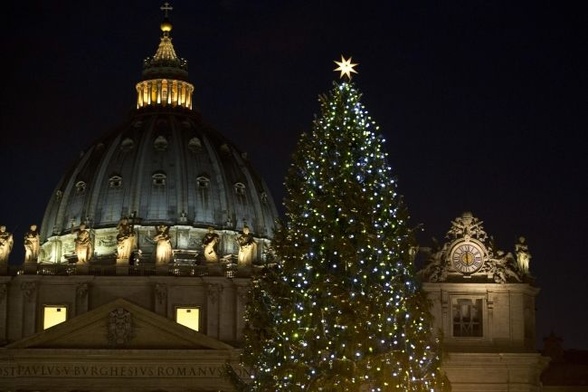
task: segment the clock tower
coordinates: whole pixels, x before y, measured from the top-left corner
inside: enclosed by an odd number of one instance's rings
[[[443,367],[452,385],[452,391],[497,391],[512,390],[530,392],[540,390],[539,376],[547,364],[547,360],[539,354],[535,346],[535,299],[539,291],[527,268],[521,268],[520,259],[529,260],[529,253],[516,244],[514,253],[497,249],[492,238],[485,232],[481,221],[468,211],[453,220],[443,243],[433,248],[420,249],[420,254],[426,261],[424,268],[419,271],[423,286],[432,302],[432,313],[434,317],[434,326],[442,335],[445,358]]]

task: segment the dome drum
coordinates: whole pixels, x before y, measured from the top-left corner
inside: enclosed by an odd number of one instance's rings
[[[177,275],[227,275],[250,270],[253,266],[265,263],[270,247],[269,238],[253,237],[256,245],[255,253],[248,263],[239,263],[240,244],[239,237],[242,233],[231,230],[215,230],[211,228],[199,228],[186,225],[176,225],[169,228],[169,238],[172,250],[171,258],[163,264],[158,264],[157,255],[157,226],[134,225],[135,244],[127,260],[119,260],[117,253],[117,238],[118,232],[116,228],[106,228],[91,230],[93,253],[87,264],[80,264],[77,259],[75,242],[76,238],[75,232],[60,236],[53,236],[43,243],[36,273],[43,274],[78,273],[85,270],[94,274],[121,274],[138,273],[142,274],[159,273]],[[205,240],[210,233],[218,235],[215,249],[216,261],[207,260]]]

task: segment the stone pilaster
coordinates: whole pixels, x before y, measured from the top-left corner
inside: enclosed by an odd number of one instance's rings
[[[77,285],[76,290],[76,296],[75,305],[76,303],[75,315],[79,315],[88,312],[88,297],[89,285],[86,281]]]
[[[225,286],[221,286],[222,290],[219,297],[219,339],[228,342],[232,341],[236,339],[236,329],[237,320],[235,319],[236,315],[236,289],[233,283]]]
[[[244,319],[245,307],[249,299],[250,285],[236,285],[236,291],[237,295],[236,296],[236,340],[242,341],[243,337],[243,331],[245,323]]]
[[[221,294],[223,290],[223,286],[218,283],[209,283],[206,288],[207,292],[207,335],[215,338],[219,338],[220,334],[220,321],[219,302]]]
[[[37,319],[36,318],[37,305],[38,283],[33,281],[26,281],[21,283],[20,287],[23,298],[22,307],[23,305],[23,336],[30,336],[36,332]]]
[[[154,289],[154,305],[155,303],[154,309],[156,313],[162,316],[167,317],[168,289],[167,285],[162,283],[156,283]]]
[[[3,342],[7,340],[8,318],[7,310],[8,298],[8,284],[3,282],[0,285],[0,342]]]

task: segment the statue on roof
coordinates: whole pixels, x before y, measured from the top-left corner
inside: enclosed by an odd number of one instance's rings
[[[525,237],[519,236],[519,242],[515,246],[515,251],[517,258],[517,263],[520,270],[522,274],[527,275],[529,274],[529,269],[531,256],[529,252]]]
[[[32,224],[29,229],[25,234],[24,238],[25,258],[25,263],[35,263],[37,262],[40,250],[40,239],[38,229],[36,224]]]
[[[78,263],[87,263],[92,256],[93,250],[90,231],[87,228],[86,224],[82,223],[76,233],[76,238],[74,239],[75,245],[75,250],[77,257]]]
[[[5,225],[0,225],[0,264],[7,264],[8,262],[9,256],[13,247],[14,242],[12,233],[8,232]]]
[[[172,251],[171,238],[169,234],[169,226],[164,224],[156,226],[157,233],[153,238],[156,244],[156,248],[155,259],[157,265],[165,264],[169,263],[172,259]]]
[[[127,217],[123,217],[120,221],[117,226],[118,233],[116,238],[117,240],[117,261],[128,261],[135,244],[135,236],[134,229],[132,224]]]
[[[252,234],[251,234],[248,226],[244,225],[242,232],[236,239],[238,243],[239,247],[238,258],[238,266],[250,266],[255,260],[257,249],[257,245]]]
[[[203,252],[206,262],[218,262],[219,258],[216,251],[216,247],[220,237],[214,230],[212,227],[209,227],[207,232],[204,236],[202,240]]]

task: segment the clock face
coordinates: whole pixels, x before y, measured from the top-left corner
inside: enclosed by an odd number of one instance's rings
[[[465,274],[471,274],[483,266],[483,252],[478,246],[472,243],[463,243],[454,247],[451,253],[451,261],[454,268],[458,271]]]

